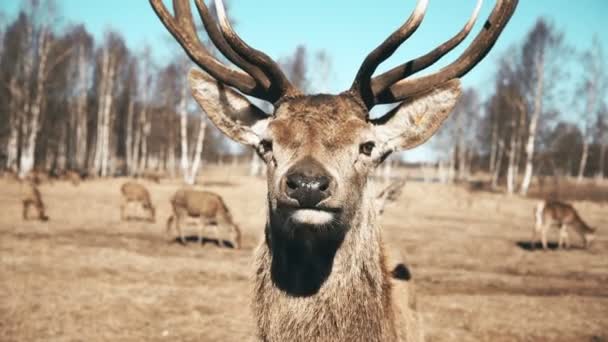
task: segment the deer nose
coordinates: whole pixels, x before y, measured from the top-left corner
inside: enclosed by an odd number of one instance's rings
[[[322,201],[330,197],[333,180],[317,162],[311,161],[304,161],[293,166],[284,178],[284,192],[286,196],[297,201],[300,206],[312,208]]]

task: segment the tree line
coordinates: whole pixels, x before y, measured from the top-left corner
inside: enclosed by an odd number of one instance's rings
[[[608,114],[606,60],[602,46],[597,36],[591,39],[590,49],[578,52],[564,41],[563,33],[551,22],[540,17],[521,42],[509,48],[498,60],[492,82],[486,90],[490,92],[483,101],[479,92],[474,89],[466,89],[457,107],[435,141],[435,147],[443,155],[439,165],[448,180],[466,180],[474,170],[488,172],[493,187],[504,186],[507,192],[527,194],[534,176],[571,176],[579,182],[586,177],[605,178],[607,173],[608,143]]]
[[[84,24],[58,25],[60,18],[53,1],[24,0],[17,16],[0,24],[0,168],[17,172],[22,176],[35,169],[51,172],[74,170],[93,176],[138,175],[151,170],[182,176],[186,182],[193,183],[203,161],[216,159],[235,150],[212,125],[207,124],[206,117],[192,100],[186,78],[188,71],[193,65],[183,53],[178,53],[167,63],[160,65],[155,60],[152,48],[146,47],[140,51],[130,50],[121,34],[111,30],[106,32],[100,42],[95,40]],[[281,63],[292,80],[305,90],[312,81],[316,84],[327,83],[332,62],[325,53],[319,52],[310,57],[306,47],[298,46],[292,55],[282,58]],[[313,67],[326,69],[322,79],[310,71]],[[250,152],[236,149],[236,153]]]

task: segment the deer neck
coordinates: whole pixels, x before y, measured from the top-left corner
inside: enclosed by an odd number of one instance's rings
[[[266,229],[266,238],[256,253],[256,266],[254,311],[258,324],[260,337],[266,341],[391,341],[395,339],[394,313],[391,306],[391,295],[390,280],[385,265],[379,228],[375,225],[375,211],[370,196],[362,196],[362,201],[345,228],[341,233],[330,234],[316,240],[304,233],[296,239],[288,239],[279,231],[292,231],[271,226],[276,223],[269,217]]]

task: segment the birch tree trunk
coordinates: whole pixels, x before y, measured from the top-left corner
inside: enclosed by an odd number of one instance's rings
[[[495,119],[492,126],[491,141],[491,148],[490,152],[489,165],[488,169],[490,174],[494,174],[494,168],[496,163],[498,138],[498,121],[499,120]]]
[[[105,47],[102,52],[101,72],[100,79],[100,84],[98,88],[98,104],[95,146],[95,152],[93,166],[94,173],[97,175],[101,175],[101,163],[103,155],[103,143],[104,139],[103,137],[104,129],[103,131],[105,109],[106,103],[105,105],[106,98],[105,94],[107,90],[107,85],[108,81],[107,78],[109,71],[109,47]]]
[[[586,167],[589,151],[589,143],[586,136],[584,136],[583,139],[583,147],[579,166],[577,178],[577,183],[581,183],[584,177],[584,172]]]
[[[17,76],[14,74],[9,82],[9,89],[11,96],[9,100],[9,111],[8,115],[9,123],[9,136],[7,141],[6,152],[7,159],[6,166],[8,169],[16,172],[18,169],[18,149],[19,133],[22,115],[19,115],[18,110],[20,103],[22,100],[22,92],[17,87]]]
[[[132,164],[130,165],[129,176],[133,176],[138,173],[140,152],[141,136],[142,129],[141,124],[141,120],[138,116],[136,123],[134,127],[134,139],[132,147]],[[141,110],[139,115],[141,117]]]
[[[516,120],[515,115],[512,114],[511,119],[511,126],[512,126],[510,139],[508,159],[507,180],[507,193],[512,195],[515,191],[515,164],[516,160],[517,138],[517,131],[516,127],[517,123]]]
[[[23,176],[33,169],[35,161],[35,150],[37,137],[39,129],[39,124],[45,93],[44,85],[46,80],[46,70],[50,48],[48,29],[44,27],[40,30],[38,42],[38,54],[39,58],[36,78],[35,89],[36,93],[30,108],[30,114],[27,131],[28,133],[25,139],[25,148],[22,150],[20,163],[21,175]]]
[[[80,45],[78,57],[78,80],[79,94],[76,107],[75,134],[75,145],[74,147],[76,168],[82,171],[86,168],[87,144],[88,140],[87,91],[88,77],[87,77],[85,48]]]
[[[182,93],[182,95],[179,106],[180,124],[181,155],[180,165],[182,174],[185,182],[188,183],[189,173],[188,141],[187,126],[186,93],[187,87],[181,87],[185,90]]]
[[[537,82],[536,86],[534,102],[534,109],[530,120],[528,134],[528,138],[526,146],[526,165],[524,175],[519,193],[526,196],[533,176],[533,162],[536,136],[539,119],[542,111],[544,72],[544,55],[541,53],[536,63]]]
[[[107,85],[105,95],[103,117],[103,135],[101,159],[101,176],[104,177],[108,176],[110,165],[110,147],[110,139],[112,123],[112,109],[113,95],[114,81],[116,69],[116,60],[110,54],[108,70]]]
[[[189,171],[189,176],[186,182],[187,184],[192,185],[195,183],[196,179],[200,167],[201,155],[202,155],[204,136],[205,138],[206,123],[201,115],[199,130],[196,143],[195,152],[190,172]]]
[[[129,95],[129,102],[127,110],[126,131],[125,142],[126,164],[126,168],[127,174],[130,174],[130,170],[132,169],[133,159],[133,128],[134,106],[135,106],[133,97]]]

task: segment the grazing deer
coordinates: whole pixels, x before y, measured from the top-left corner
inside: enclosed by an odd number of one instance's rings
[[[37,213],[37,218],[42,221],[46,221],[50,218],[45,214],[45,206],[42,200],[42,197],[40,192],[35,184],[30,182],[25,182],[22,189],[22,199],[23,209],[22,216],[25,221],[30,219],[29,213],[29,209],[32,205],[36,209]]]
[[[203,229],[208,226],[213,226],[218,244],[225,245],[225,242],[220,233],[220,230],[230,232],[230,240],[235,248],[241,248],[241,233],[239,227],[234,223],[231,215],[225,203],[220,195],[206,191],[198,191],[190,189],[179,189],[173,196],[170,201],[173,209],[173,213],[167,221],[167,234],[170,234],[174,222],[181,242],[185,244],[185,237],[181,228],[180,223],[189,217],[197,218],[200,220],[199,227],[198,244],[202,243]]]
[[[405,184],[405,179],[401,179],[390,182],[376,197],[376,207],[378,215],[383,215],[384,209],[388,203],[396,202],[401,195]]]
[[[188,0],[173,0],[173,15],[160,0],[150,0],[157,15],[194,62],[206,72],[191,70],[189,81],[194,97],[216,127],[231,139],[254,148],[267,165],[267,220],[264,239],[255,254],[255,270],[253,310],[257,323],[259,339],[265,341],[376,341],[419,340],[421,332],[403,296],[394,291],[385,259],[380,227],[376,224],[375,193],[369,179],[376,168],[393,152],[418,146],[430,138],[446,119],[461,94],[460,79],[486,56],[514,11],[517,0],[499,0],[478,36],[456,61],[433,73],[417,78],[407,77],[430,66],[462,42],[472,28],[480,8],[480,1],[462,31],[427,54],[374,77],[374,72],[418,27],[426,11],[427,0],[419,0],[410,18],[365,58],[350,89],[337,95],[305,95],[292,85],[276,63],[270,57],[246,44],[233,30],[226,16],[222,1],[215,0],[219,24],[202,0],[195,3],[210,40],[224,56],[243,71],[229,68],[213,56],[199,40]],[[376,104],[401,103],[381,118],[372,119],[368,112]],[[250,102],[244,94],[272,103],[274,107],[271,116]]]
[[[535,225],[531,245],[533,249],[540,232],[541,241],[543,249],[547,250],[547,233],[551,226],[559,226],[559,233],[558,248],[570,248],[570,243],[568,229],[573,228],[580,236],[584,243],[584,247],[588,248],[593,240],[596,229],[589,226],[584,222],[572,205],[557,201],[543,201],[538,203],[535,209]]]
[[[148,214],[148,220],[151,222],[155,222],[155,207],[152,205],[149,192],[144,186],[136,182],[132,181],[128,181],[121,186],[121,192],[123,196],[123,202],[121,205],[121,220],[126,220],[130,218],[130,216],[126,215],[126,210],[133,204],[140,204],[143,208]]]

